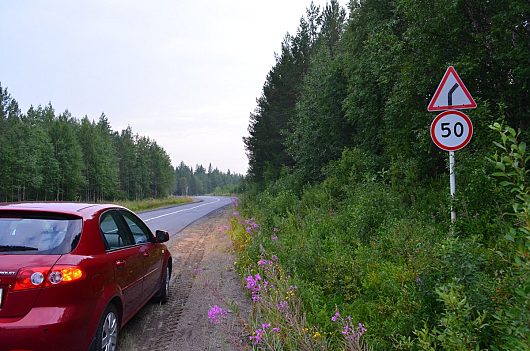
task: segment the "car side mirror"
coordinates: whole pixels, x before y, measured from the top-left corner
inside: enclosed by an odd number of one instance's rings
[[[169,239],[169,234],[167,231],[161,230],[156,230],[156,238],[159,243],[167,242]]]

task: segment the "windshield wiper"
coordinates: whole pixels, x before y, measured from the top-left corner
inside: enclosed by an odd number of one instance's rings
[[[9,245],[0,245],[0,252],[9,251],[38,251],[38,248],[25,246]]]

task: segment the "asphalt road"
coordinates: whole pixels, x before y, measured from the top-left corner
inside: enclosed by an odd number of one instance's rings
[[[227,197],[202,196],[198,197],[194,197],[194,200],[199,201],[189,204],[139,213],[137,215],[146,223],[153,233],[157,230],[167,230],[171,236],[176,234],[189,225],[197,220],[218,209],[228,205],[232,204],[232,197]]]

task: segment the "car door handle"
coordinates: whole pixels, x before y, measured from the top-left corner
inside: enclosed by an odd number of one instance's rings
[[[117,260],[116,263],[116,267],[119,269],[123,268],[125,265],[126,261],[124,260]]]

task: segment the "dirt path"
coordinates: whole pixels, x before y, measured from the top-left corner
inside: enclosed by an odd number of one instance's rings
[[[173,257],[173,275],[170,282],[170,294],[168,302],[163,305],[151,303],[142,309],[138,315],[125,326],[120,337],[120,350],[148,350],[152,351],[165,350],[193,351],[206,350],[244,350],[243,342],[247,339],[243,321],[248,315],[250,303],[244,292],[240,279],[233,268],[234,257],[230,240],[223,230],[228,224],[230,210],[225,208],[211,214],[183,230],[180,234],[169,241],[168,245]],[[230,311],[219,324],[212,324],[208,318],[208,311],[214,304]]]

